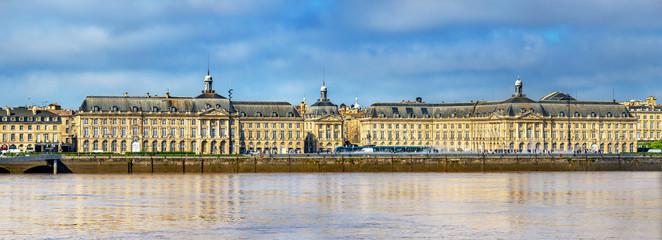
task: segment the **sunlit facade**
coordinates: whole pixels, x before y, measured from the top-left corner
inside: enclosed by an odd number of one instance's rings
[[[365,145],[396,146],[428,146],[447,151],[472,151],[476,152],[487,151],[550,152],[555,151],[614,152],[629,152],[636,151],[637,120],[625,106],[612,102],[580,101],[566,94],[558,92],[551,93],[537,101],[527,98],[522,91],[522,81],[518,78],[515,85],[515,93],[512,98],[498,102],[441,103],[376,103],[366,110],[366,116],[360,120],[361,144]]]

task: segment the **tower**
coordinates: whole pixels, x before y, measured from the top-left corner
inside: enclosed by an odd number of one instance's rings
[[[323,102],[327,101],[327,86],[326,88],[325,83],[323,80],[323,86],[321,88],[321,96],[320,101]]]
[[[522,93],[522,81],[520,79],[519,74],[518,77],[515,83],[515,97],[523,97],[524,95]]]
[[[213,81],[211,76],[210,75],[209,70],[208,68],[208,73],[205,77],[205,81],[204,79],[205,85],[205,91],[204,89],[203,93],[212,93],[216,92],[212,89],[212,83]]]

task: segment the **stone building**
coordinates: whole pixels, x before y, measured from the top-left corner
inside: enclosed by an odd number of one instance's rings
[[[20,107],[12,108],[6,107],[4,111],[0,111],[0,149],[6,150],[15,149],[22,152],[52,152],[67,151],[72,147],[75,142],[71,134],[71,114],[64,113],[61,115],[45,108],[40,109],[35,106],[29,107]]]
[[[332,151],[336,147],[342,146],[343,134],[343,119],[338,110],[338,106],[332,103],[327,97],[327,88],[324,81],[320,91],[321,96],[319,100],[305,109],[303,113],[305,138],[304,147],[305,145],[304,152],[309,153],[323,151]]]
[[[579,151],[577,150],[608,152],[635,151],[636,147],[636,120],[624,106],[611,102],[580,101],[564,93],[554,92],[536,101],[528,98],[523,94],[522,81],[518,78],[515,84],[515,94],[505,101],[493,102],[445,103],[375,103],[367,110],[364,118],[360,120],[361,144],[370,144],[384,146],[428,146],[448,151],[510,151],[531,152],[554,151]]]
[[[233,101],[216,93],[212,88],[213,79],[208,73],[205,79],[205,89],[197,97],[172,97],[167,92],[165,96],[122,96],[88,96],[82,103],[76,116],[76,131],[78,138],[78,152],[101,151],[119,153],[144,151],[149,152],[170,152],[174,151],[193,152],[200,154],[230,154],[253,151],[284,153],[301,151],[303,139],[294,127],[300,127],[302,120],[294,107],[287,102],[261,102]]]
[[[638,106],[627,106],[630,112],[637,120],[637,130],[636,137],[638,141],[643,142],[650,142],[662,140],[662,125],[662,107],[654,105],[640,105]]]

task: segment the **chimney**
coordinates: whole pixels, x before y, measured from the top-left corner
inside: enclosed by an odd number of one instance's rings
[[[128,97],[128,92],[125,92],[125,97]]]
[[[32,108],[32,112],[34,116],[35,115],[37,114],[37,107],[35,104]]]
[[[5,108],[7,115],[8,116],[12,115],[11,114],[11,109],[8,107]]]
[[[166,92],[166,98],[170,98],[169,92]]]
[[[150,98],[150,94],[148,93],[146,94],[147,98]]]

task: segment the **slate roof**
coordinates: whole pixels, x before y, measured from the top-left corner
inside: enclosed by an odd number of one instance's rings
[[[228,99],[222,98],[201,98],[179,97],[161,97],[107,96],[87,96],[79,108],[80,112],[91,112],[95,111],[95,107],[98,107],[99,111],[106,112],[112,112],[115,107],[118,112],[156,112],[165,112],[188,113],[196,113],[205,111],[211,108],[224,109],[229,112],[234,112],[234,109]]]
[[[233,101],[232,103],[240,117],[300,117],[299,113],[290,103],[286,102],[276,102],[254,101]]]
[[[376,103],[371,105],[366,111],[366,117],[381,118],[423,118],[480,117],[487,117],[494,115],[505,117],[512,117],[526,113],[534,113],[546,117],[576,116],[575,114],[584,117],[590,116],[597,117],[630,117],[632,116],[625,106],[611,102],[579,101],[571,101],[569,108],[566,101],[557,102],[549,101],[536,101],[523,97],[515,97],[501,102],[452,103]]]
[[[310,106],[306,109],[305,115],[317,117],[329,115],[340,115],[338,111],[338,106],[329,101],[317,101],[317,102]]]
[[[61,123],[61,119],[58,114],[45,110],[37,110],[35,115],[34,112],[26,107],[18,107],[10,109],[10,113],[8,116],[6,109],[2,109],[0,112],[0,122],[31,122],[35,122],[37,117],[42,117],[40,122],[44,122],[45,117],[49,117],[49,121],[44,123]],[[52,121],[53,117],[57,117],[57,121]],[[11,117],[15,117],[15,121],[11,121]],[[3,121],[4,117],[7,117],[7,121]],[[33,117],[30,121],[29,117]],[[23,117],[22,121],[19,118]]]
[[[541,101],[577,101],[577,99],[567,94],[560,92],[555,91],[553,92],[548,94],[540,99],[538,100]]]

